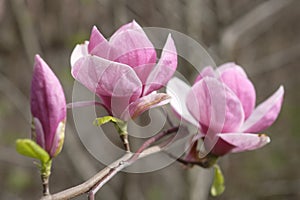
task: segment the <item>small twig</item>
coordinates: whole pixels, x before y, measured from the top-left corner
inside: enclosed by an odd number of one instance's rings
[[[107,175],[108,176],[102,177],[104,178],[90,190],[89,194],[89,198],[94,196],[98,191],[106,183],[115,175],[122,169],[130,165],[140,158],[143,157],[142,152],[143,154],[145,150],[155,142],[170,134],[178,131],[179,127],[174,127],[170,129],[169,129],[158,134],[149,139],[145,142],[143,144],[131,158],[124,162],[120,162],[119,166],[118,166],[110,171],[112,172]]]
[[[94,200],[95,198],[95,193],[91,192],[88,194],[88,200]]]
[[[179,126],[175,126],[177,127],[173,127],[158,134],[152,137],[142,144],[140,148],[136,151],[135,156],[138,154],[142,153],[142,152],[152,144],[157,141],[170,134],[178,131],[179,130]]]
[[[157,145],[157,146],[148,147],[155,142],[172,133],[176,132],[180,127],[174,127],[158,134],[146,141],[138,150],[135,154],[129,152],[124,155],[119,159],[108,166],[83,183],[74,187],[65,190],[55,194],[42,197],[41,200],[60,200],[69,199],[80,195],[84,193],[89,193],[89,200],[93,200],[94,197],[97,191],[115,175],[120,171],[126,167],[132,164],[137,160],[145,157],[162,151],[162,147]]]
[[[217,157],[211,156],[210,158],[209,156],[198,160],[187,160],[183,158],[179,158],[173,155],[172,154],[165,151],[164,151],[168,156],[174,159],[180,163],[188,167],[191,167],[195,165],[199,166],[203,168],[209,168],[214,164],[215,164]]]
[[[128,139],[128,134],[121,134],[120,137],[124,146],[126,152],[130,152],[130,150],[131,152],[130,147]]]
[[[113,115],[109,108],[104,104],[100,102],[96,101],[81,101],[79,102],[75,102],[69,103],[67,104],[67,108],[69,108],[70,109],[83,107],[96,105],[97,106],[101,106],[106,110],[108,114],[112,116]]]
[[[49,176],[47,176],[41,175],[42,184],[43,188],[43,196],[47,196],[50,195],[49,188]]]

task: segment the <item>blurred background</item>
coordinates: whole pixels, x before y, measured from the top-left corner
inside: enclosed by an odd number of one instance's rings
[[[172,29],[186,34],[203,44],[218,64],[233,61],[244,67],[256,88],[259,103],[283,84],[286,90],[283,108],[278,120],[266,133],[270,134],[272,141],[269,145],[258,151],[234,154],[222,158],[221,162],[226,182],[226,189],[224,194],[216,198],[209,197],[208,188],[211,181],[211,171],[195,167],[190,170],[185,170],[177,163],[158,171],[142,174],[120,173],[99,192],[96,199],[123,200],[196,200],[215,199],[230,200],[259,199],[263,200],[300,199],[300,125],[300,95],[299,91],[300,79],[300,0],[141,0],[0,0],[0,200],[36,199],[40,198],[41,190],[39,173],[32,161],[15,153],[14,144],[16,138],[30,137],[29,91],[34,57],[36,53],[40,54],[52,68],[60,79],[66,92],[67,102],[71,101],[73,79],[70,74],[69,56],[76,43],[88,39],[92,26],[96,25],[107,38],[121,25],[135,19],[141,26],[162,27]],[[75,130],[71,112],[69,112],[69,122],[66,134],[66,142],[62,153],[55,159],[50,184],[52,193],[80,183],[102,169],[103,165],[94,159],[82,145]],[[195,75],[189,71],[185,71],[184,66],[178,67],[192,83]],[[85,195],[75,199],[87,199]]]

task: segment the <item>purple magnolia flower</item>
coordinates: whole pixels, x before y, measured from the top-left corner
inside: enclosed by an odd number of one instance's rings
[[[192,87],[189,86],[182,81],[176,78],[172,79],[168,84],[167,93],[174,97],[171,102],[171,105],[177,114],[185,120],[198,127],[202,135],[197,135],[196,138],[202,138],[206,147],[212,155],[221,156],[231,152],[238,152],[260,148],[270,142],[270,138],[263,134],[256,134],[268,128],[276,119],[280,111],[283,99],[284,91],[283,86],[280,86],[278,90],[269,98],[255,108],[256,95],[254,87],[244,71],[241,67],[233,63],[228,63],[221,66],[215,70],[211,67],[207,67],[203,69]],[[190,151],[195,153],[195,148]],[[196,148],[197,144],[192,147]]]
[[[80,82],[99,97],[104,105],[111,111],[111,114],[126,121],[131,117],[135,117],[144,111],[157,106],[165,104],[169,102],[169,97],[167,94],[155,93],[155,91],[163,87],[172,76],[176,69],[177,65],[177,54],[173,39],[169,35],[162,51],[161,57],[156,65],[157,57],[156,52],[154,47],[141,27],[134,21],[130,23],[126,24],[121,27],[113,34],[109,40],[105,39],[95,26],[92,30],[90,40],[76,46],[72,53],[71,58],[72,74],[75,79]]]
[[[61,85],[59,81],[55,75],[44,60],[38,55],[36,55],[35,60],[32,83],[31,86],[31,94],[30,99],[31,111],[33,118],[33,129],[32,133],[33,137],[40,146],[47,151],[50,157],[55,157],[61,150],[63,145],[65,128],[66,112],[66,105],[64,93]]]

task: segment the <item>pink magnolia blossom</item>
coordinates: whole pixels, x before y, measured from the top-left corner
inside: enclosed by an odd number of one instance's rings
[[[61,85],[59,81],[55,75],[44,60],[38,55],[36,55],[35,60],[33,75],[31,86],[31,94],[30,99],[31,111],[33,119],[33,125],[32,136],[41,147],[47,151],[50,157],[54,157],[61,151],[63,144],[64,138],[64,134],[66,115],[66,103],[64,93]]]
[[[253,150],[261,147],[270,142],[270,138],[263,134],[257,134],[269,127],[277,118],[281,108],[284,92],[283,86],[280,86],[278,90],[270,97],[255,108],[256,93],[253,85],[242,68],[234,63],[228,63],[221,66],[215,70],[211,67],[207,67],[203,69],[192,87],[177,78],[170,80],[167,87],[167,93],[173,97],[171,104],[176,113],[186,121],[198,127],[202,135],[195,136],[204,140],[205,146],[212,155],[221,156],[231,152],[240,152],[248,150]],[[193,148],[191,152],[196,152]],[[196,148],[197,144],[192,147]]]
[[[169,97],[167,94],[155,93],[155,91],[163,87],[172,76],[176,69],[177,65],[177,55],[174,42],[170,34],[168,37],[160,58],[156,65],[157,57],[156,52],[154,47],[141,27],[134,21],[130,23],[126,24],[121,27],[113,34],[109,40],[106,40],[96,27],[93,27],[89,41],[87,41],[83,44],[78,44],[73,51],[71,57],[72,74],[74,78],[94,93],[101,99],[103,104],[111,111],[111,114],[126,121],[131,117],[135,117],[144,111],[150,108],[165,104],[169,102]]]

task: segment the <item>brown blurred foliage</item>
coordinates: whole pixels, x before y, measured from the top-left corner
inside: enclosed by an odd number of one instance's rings
[[[71,99],[73,80],[70,74],[69,57],[75,44],[88,39],[91,28],[96,24],[107,38],[121,25],[134,19],[143,26],[161,27],[173,29],[189,35],[204,45],[218,64],[228,61],[233,61],[243,66],[256,86],[258,102],[266,98],[282,83],[285,87],[286,93],[282,112],[277,122],[266,132],[271,134],[272,142],[262,150],[226,156],[221,162],[226,180],[226,192],[216,199],[265,199],[300,199],[300,193],[300,161],[299,157],[300,147],[300,104],[299,86],[300,60],[300,1],[294,0],[148,0],[0,0],[0,149],[0,199],[37,199],[42,192],[38,172],[30,159],[23,158],[14,151],[14,139],[30,136],[29,92],[34,54],[41,54],[62,81],[69,102]],[[99,192],[97,199],[152,200],[168,199],[179,200],[210,199],[207,188],[211,180],[210,172],[195,168],[190,171],[184,170],[179,164],[175,163],[165,169],[145,174],[130,174],[122,173],[117,176]],[[55,159],[53,173],[51,179],[51,191],[55,192],[82,182],[103,167],[82,147],[72,123],[72,117],[69,113],[70,124],[67,128],[66,143],[62,154]],[[184,71],[182,65],[181,70],[191,78],[196,75]],[[87,199],[83,196],[77,199]]]

